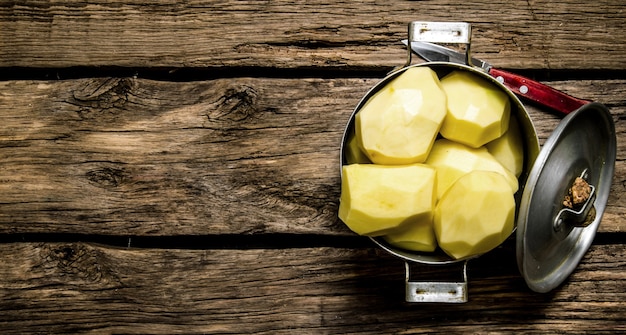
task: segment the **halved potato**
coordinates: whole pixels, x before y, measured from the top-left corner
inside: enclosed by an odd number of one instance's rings
[[[354,164],[342,166],[342,185],[339,210],[339,217],[351,230],[360,235],[377,236],[387,234],[406,225],[430,218],[434,209],[436,199],[435,186],[436,171],[432,168],[421,164],[390,166],[371,164]]]

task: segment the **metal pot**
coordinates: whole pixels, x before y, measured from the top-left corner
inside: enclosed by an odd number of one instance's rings
[[[500,82],[476,67],[448,62],[430,62],[412,65],[410,48],[405,66],[389,74],[367,92],[355,108],[344,131],[341,148],[341,166],[347,164],[346,155],[347,143],[354,134],[355,116],[370,98],[392,80],[411,67],[427,66],[436,72],[440,79],[453,70],[467,71],[490,82],[507,94],[511,103],[511,113],[517,117],[524,141],[524,167],[519,179],[520,188],[516,194],[516,236],[517,260],[520,271],[531,289],[540,292],[546,292],[558,286],[574,269],[591,244],[605,208],[613,174],[616,151],[616,142],[613,121],[606,107],[598,103],[590,103],[569,114],[559,125],[541,149],[533,123],[523,104],[513,92]],[[453,259],[439,249],[432,253],[409,251],[392,246],[382,239],[374,237],[371,241],[391,254],[404,260],[406,272],[406,302],[466,302],[468,298],[466,269],[468,260],[479,255],[463,259]],[[463,282],[425,282],[411,281],[411,263],[434,265],[462,263]],[[437,31],[428,31],[428,38],[436,37],[436,43],[441,41],[466,44],[466,60],[470,60],[470,26],[465,23],[436,23]],[[579,211],[562,209],[562,199],[577,176],[583,176],[592,186],[594,194]],[[418,23],[412,22],[409,26],[409,41],[415,41]]]

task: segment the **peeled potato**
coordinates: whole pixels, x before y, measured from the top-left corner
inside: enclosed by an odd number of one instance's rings
[[[439,247],[447,254],[456,259],[482,254],[501,244],[513,231],[515,211],[515,200],[507,182],[501,174],[487,171],[474,171],[465,175],[455,182],[452,186],[443,196],[437,204],[434,215],[434,229]]]
[[[347,142],[347,146],[343,149],[346,151],[345,154],[347,164],[353,164],[357,163],[362,164],[367,164],[371,162],[367,156],[363,152],[358,144],[358,142],[354,132],[349,135]]]
[[[435,169],[421,164],[417,164],[398,166],[390,166],[370,164],[354,164],[342,166],[342,185],[339,210],[339,218],[354,232],[361,235],[378,236],[390,233],[404,225],[409,225],[432,217],[436,199],[435,194]]]
[[[507,94],[491,83],[467,71],[455,70],[439,81],[435,72],[427,67],[411,67],[389,82],[372,96],[355,115],[354,132],[346,141],[343,154],[346,164],[343,169],[339,217],[353,232],[362,235],[380,237],[392,246],[410,251],[433,252],[438,246],[447,254],[455,259],[470,257],[489,251],[502,243],[513,230],[515,211],[514,195],[519,187],[517,178],[523,169],[523,140],[519,126],[511,113],[510,100]]]
[[[491,171],[496,172],[504,176],[510,188],[511,195],[517,191],[519,186],[517,178],[508,170],[501,165],[484,147],[476,148],[472,148],[462,144],[445,139],[439,139],[434,144],[428,158],[424,164],[434,167],[437,171],[437,197],[441,198],[444,193],[462,176],[472,171],[479,170]]]
[[[510,113],[510,102],[507,94],[494,85],[470,72],[456,70],[441,79],[441,84],[447,96],[448,101],[448,111],[441,128],[440,132],[443,137],[466,145],[475,148],[479,147],[503,135],[508,130]]]
[[[500,137],[486,144],[485,146],[492,155],[506,168],[513,173],[516,177],[520,176],[523,169],[524,160],[523,145],[523,140],[517,119],[513,116],[511,116],[509,126],[507,132]]]
[[[446,114],[446,97],[435,72],[428,67],[414,67],[408,69],[390,82],[372,97],[355,116],[356,134],[360,146],[365,154],[373,163],[387,165],[398,165],[424,162],[437,135]]]
[[[436,249],[437,244],[433,228],[432,217],[425,218],[422,221],[413,223],[401,231],[391,233],[382,237],[383,239],[392,245],[404,249],[414,251],[432,252]]]

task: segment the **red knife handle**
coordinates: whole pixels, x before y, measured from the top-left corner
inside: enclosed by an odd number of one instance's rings
[[[542,105],[562,113],[567,114],[590,102],[573,97],[546,85],[530,79],[505,71],[491,68],[488,73],[495,78],[516,94]]]

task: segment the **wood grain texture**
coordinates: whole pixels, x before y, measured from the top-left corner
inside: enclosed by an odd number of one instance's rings
[[[626,247],[623,241],[626,230],[626,5],[616,0],[585,2],[572,0],[296,1],[224,0],[154,1],[126,0],[30,0],[0,2],[0,334],[355,334],[509,333],[518,334],[626,334]],[[339,192],[339,149],[344,128],[356,104],[385,72],[405,63],[406,24],[414,20],[471,22],[473,26],[472,52],[496,66],[533,77],[574,96],[607,104],[615,121],[618,148],[615,175],[603,222],[590,250],[564,285],[545,295],[531,292],[518,272],[513,237],[493,251],[469,262],[469,302],[465,304],[405,304],[403,262],[352,233],[337,218]],[[414,266],[414,281],[460,280],[461,266]],[[562,117],[528,104],[527,108],[543,144]]]
[[[398,41],[406,37],[407,23],[414,20],[433,21],[464,21],[472,23],[474,28],[473,47],[474,53],[500,67],[522,69],[625,69],[626,45],[623,33],[626,29],[626,9],[621,1],[610,0],[594,1],[593,6],[581,1],[525,0],[503,1],[341,1],[166,1],[154,2],[119,0],[82,3],[67,1],[32,0],[28,1],[4,1],[0,3],[0,67],[36,67],[110,66],[133,67],[237,67],[355,69],[401,66],[406,54]]]
[[[197,250],[119,249],[80,243],[0,244],[3,261],[0,265],[0,327],[4,334],[51,333],[149,333],[153,334],[198,333],[246,334],[357,333],[369,334],[392,333],[499,333],[513,331],[518,334],[547,333],[612,333],[625,331],[626,285],[626,248],[622,245],[595,245],[571,277],[559,288],[547,295],[530,292],[518,273],[514,262],[502,262],[515,256],[508,245],[469,263],[469,302],[465,304],[404,304],[404,267],[400,261],[376,249],[300,248],[277,250]],[[419,274],[414,280],[460,280],[460,267],[418,266]]]
[[[339,191],[339,148],[344,127],[358,101],[377,80],[371,79],[314,79],[236,78],[197,82],[167,82],[129,78],[94,78],[68,81],[0,81],[0,233],[70,233],[116,235],[188,235],[278,233],[313,234],[352,234],[337,218]],[[553,82],[555,87],[608,105],[613,113],[618,133],[618,158],[612,192],[601,231],[626,232],[626,164],[624,80]],[[543,142],[558,123],[561,117],[528,106],[540,138]]]

